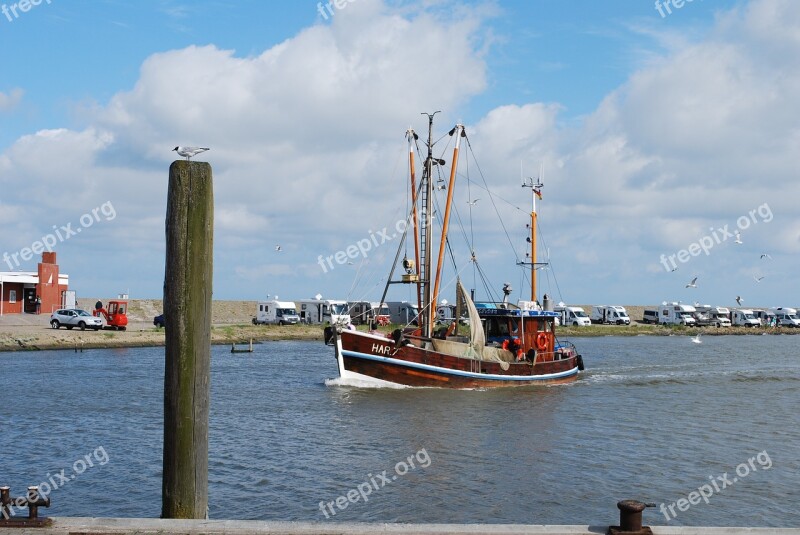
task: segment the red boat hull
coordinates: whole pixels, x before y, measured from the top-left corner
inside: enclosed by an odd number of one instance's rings
[[[561,383],[573,381],[578,377],[578,358],[573,356],[559,360],[537,363],[533,365],[529,362],[510,363],[505,371],[499,362],[490,362],[450,355],[410,345],[396,347],[393,340],[346,330],[338,334],[337,351],[341,377],[345,378],[353,374],[401,385],[420,387],[467,388],[488,388]]]

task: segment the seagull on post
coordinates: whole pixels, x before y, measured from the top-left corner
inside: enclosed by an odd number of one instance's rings
[[[198,147],[189,147],[177,146],[172,150],[177,152],[181,156],[185,157],[188,162],[191,157],[203,152],[210,150],[210,148]]]

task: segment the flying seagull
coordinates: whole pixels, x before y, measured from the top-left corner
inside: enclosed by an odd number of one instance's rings
[[[755,281],[757,282],[761,282],[761,281],[764,277],[765,276],[758,277],[754,276]]]
[[[480,198],[478,198],[471,201],[467,201],[468,204],[471,205],[475,205],[479,199]]]
[[[738,244],[742,244],[740,232],[736,230],[735,235],[735,243]]]
[[[770,255],[765,253],[766,254],[761,254],[760,257],[762,259],[766,258],[768,259],[772,259],[772,257]]]
[[[736,299],[737,304],[741,306],[741,304],[743,300],[740,296],[737,296]]]
[[[189,147],[177,146],[172,150],[177,152],[179,155],[185,157],[188,162],[191,157],[203,152],[210,150],[209,148],[199,147]]]
[[[701,333],[698,333],[696,336],[691,338],[692,343],[701,344],[702,342],[700,339]]]
[[[280,245],[276,245],[275,247],[275,251],[278,252],[280,252],[282,250],[282,246]]]
[[[678,270],[678,267],[677,266],[670,271],[673,272],[674,272]]]
[[[698,277],[694,277],[690,283],[686,284],[685,288],[697,288],[697,284],[696,284]]]

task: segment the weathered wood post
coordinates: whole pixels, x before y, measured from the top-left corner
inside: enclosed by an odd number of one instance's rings
[[[166,261],[163,304],[165,324],[164,441],[162,487],[162,518],[207,519],[208,497],[208,430],[210,383],[210,340],[213,256],[213,187],[211,166],[207,163],[179,160],[170,165],[166,222]]]

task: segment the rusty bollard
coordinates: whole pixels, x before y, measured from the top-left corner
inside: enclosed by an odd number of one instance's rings
[[[6,486],[2,486],[0,489],[0,521],[9,518],[8,506],[11,500],[10,497],[10,487]]]
[[[51,519],[42,517],[38,517],[38,509],[40,506],[49,507],[51,503],[49,497],[42,498],[39,493],[39,486],[29,486],[26,496],[20,497],[13,499],[10,496],[10,487],[4,486],[0,488],[0,527],[42,527],[51,524]],[[12,507],[24,507],[28,506],[28,514],[27,518],[21,517],[17,517]]]
[[[655,507],[655,503],[645,503],[635,500],[624,500],[617,503],[617,506],[620,512],[620,526],[610,526],[606,535],[652,535],[652,529],[648,526],[642,526],[642,512],[647,507]]]

